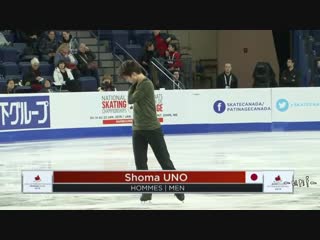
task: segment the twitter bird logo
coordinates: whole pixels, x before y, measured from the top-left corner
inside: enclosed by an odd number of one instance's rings
[[[276,103],[276,107],[278,111],[283,112],[287,111],[289,107],[289,102],[285,99],[279,99]]]

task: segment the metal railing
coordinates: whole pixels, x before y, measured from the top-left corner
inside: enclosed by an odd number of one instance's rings
[[[186,88],[185,87],[181,81],[175,79],[172,73],[161,64],[156,58],[152,58],[151,63],[156,69],[160,72],[170,81],[171,81],[173,88],[182,89]],[[115,46],[113,51],[113,55],[119,60],[122,62],[118,55],[115,53],[117,47],[123,51],[128,57],[140,66],[143,70],[146,76],[149,76],[149,74],[147,70],[133,57],[130,53],[117,42],[114,42]]]
[[[145,73],[146,76],[148,76],[148,72],[134,57],[124,48],[117,42],[114,42],[115,46],[122,50],[129,58],[139,65],[139,67],[141,67]],[[118,60],[119,58],[115,52],[116,52],[116,48],[114,46],[113,50],[114,48],[113,53],[113,55],[118,57]]]
[[[169,80],[172,84],[172,88],[177,89],[185,89],[185,85],[179,80],[176,80],[173,74],[161,63],[155,58],[152,58],[151,63],[159,73],[166,77],[167,81]],[[149,77],[149,73],[129,52],[122,46],[117,42],[113,42],[113,45],[112,54],[114,58],[113,62],[114,78],[118,75],[116,71],[116,61],[119,61],[121,64],[123,61],[120,56],[116,53],[119,48],[123,54],[124,55],[128,58],[132,60],[139,65],[144,72],[147,77]],[[98,48],[98,52],[99,52],[97,61],[101,62],[100,61],[100,32],[98,31],[97,35],[92,31],[90,31],[91,34],[96,37],[97,41]]]
[[[171,81],[173,90],[176,87],[181,90],[181,89],[185,89],[185,87],[183,83],[179,80],[175,79],[174,75],[164,66],[163,65],[159,60],[153,57],[151,60],[151,64],[159,70],[163,75],[167,77],[167,79]]]

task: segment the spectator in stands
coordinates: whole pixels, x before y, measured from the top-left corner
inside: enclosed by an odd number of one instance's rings
[[[230,63],[226,63],[224,67],[224,72],[217,76],[216,83],[216,88],[238,88],[238,79],[232,72],[232,66]]]
[[[77,66],[78,62],[74,55],[71,53],[69,48],[68,44],[64,43],[62,44],[61,44],[57,50],[54,61],[55,66],[57,66],[60,61],[63,60],[67,68],[71,70],[73,75],[75,79],[79,79],[80,75],[80,72]]]
[[[159,30],[153,30],[153,36],[152,41],[154,44],[155,48],[158,53],[159,57],[161,57],[165,58],[166,56],[166,52],[168,48],[168,45],[171,40],[171,36],[165,33],[161,33],[161,31]]]
[[[42,88],[43,87],[42,83],[44,79],[41,77],[41,73],[39,67],[40,67],[40,63],[38,59],[37,58],[33,58],[31,61],[31,66],[28,72],[23,75],[23,79],[22,84],[25,86],[31,86],[33,92],[39,92]]]
[[[53,63],[56,52],[60,44],[60,43],[56,38],[55,31],[51,31],[53,30],[49,31],[46,37],[41,40],[39,47],[39,51],[41,55],[41,60],[44,61],[48,61],[49,63]]]
[[[98,86],[100,81],[98,69],[98,64],[96,60],[95,62],[96,57],[94,53],[83,43],[81,43],[79,47],[79,50],[77,54],[75,54],[75,56],[78,62],[78,64],[77,66],[80,71],[82,75],[87,76],[92,76],[96,78]]]
[[[153,57],[158,59],[159,55],[157,51],[155,51],[154,43],[150,41],[147,41],[145,44],[144,53],[141,63],[146,70],[149,71],[150,67],[150,62]]]
[[[320,85],[320,59],[316,59],[315,64],[314,71],[311,82],[310,81],[310,86],[315,86],[319,87]]]
[[[57,65],[54,71],[54,76],[53,74],[54,80],[54,84],[56,87],[60,87],[60,90],[67,90],[71,92],[77,92],[81,91],[80,86],[80,82],[74,78],[74,77],[71,70],[68,68],[66,66],[65,62],[62,60],[60,60]]]
[[[173,73],[175,71],[180,71],[182,67],[181,56],[179,52],[178,53],[177,48],[175,44],[170,43],[168,46],[168,51],[166,52],[167,60],[167,66],[169,71]]]
[[[158,59],[159,55],[157,51],[155,51],[154,43],[150,41],[148,41],[145,43],[144,54],[141,60],[141,62],[142,66],[145,68],[148,73],[149,78],[153,81],[155,87],[159,85],[159,83],[158,74],[156,69],[152,63],[151,65],[151,60],[153,57]]]
[[[54,90],[51,85],[51,81],[49,79],[45,79],[44,82],[44,87],[39,91],[42,93],[47,93],[54,92]]]
[[[1,93],[7,94],[11,94],[14,93],[15,87],[16,87],[15,85],[15,81],[13,79],[9,79],[8,81],[7,79],[6,86],[4,89],[2,89]]]
[[[62,43],[67,43],[72,54],[76,54],[78,50],[79,46],[79,42],[77,38],[76,38],[71,35],[70,31],[64,31],[62,32],[63,40],[62,38]]]
[[[114,85],[113,86],[113,81],[111,76],[106,74],[103,77],[103,78],[101,82],[101,87],[98,88],[98,91],[116,91],[116,89]]]
[[[30,30],[18,30],[17,33],[19,40],[19,41],[24,42],[25,42],[27,46],[26,47],[24,50],[24,55],[36,55],[40,52],[38,52],[38,47],[41,36],[41,35],[43,31],[39,30],[32,30],[28,29]]]
[[[173,72],[173,77],[175,81],[175,84],[173,85],[173,89],[180,89],[181,87],[182,77],[181,79],[180,71],[176,70]]]
[[[293,59],[289,58],[287,61],[287,69],[285,69],[282,73],[280,78],[279,85],[281,87],[299,87],[300,85],[300,81],[301,75],[298,70],[295,69],[294,65],[295,63]]]

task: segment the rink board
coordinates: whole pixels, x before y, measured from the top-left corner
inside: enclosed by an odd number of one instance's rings
[[[245,131],[275,131],[298,130],[320,130],[320,88],[277,88],[275,89],[227,89],[155,91],[156,109],[159,120],[166,134],[183,134]],[[128,103],[126,91],[121,92],[95,92],[73,93],[30,94],[0,95],[0,142],[28,140],[78,138],[87,137],[128,136],[132,133],[133,106]]]

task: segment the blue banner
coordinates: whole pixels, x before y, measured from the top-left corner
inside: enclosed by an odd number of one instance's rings
[[[49,96],[31,96],[29,97],[0,97],[0,130],[24,129],[50,128],[50,105]]]

